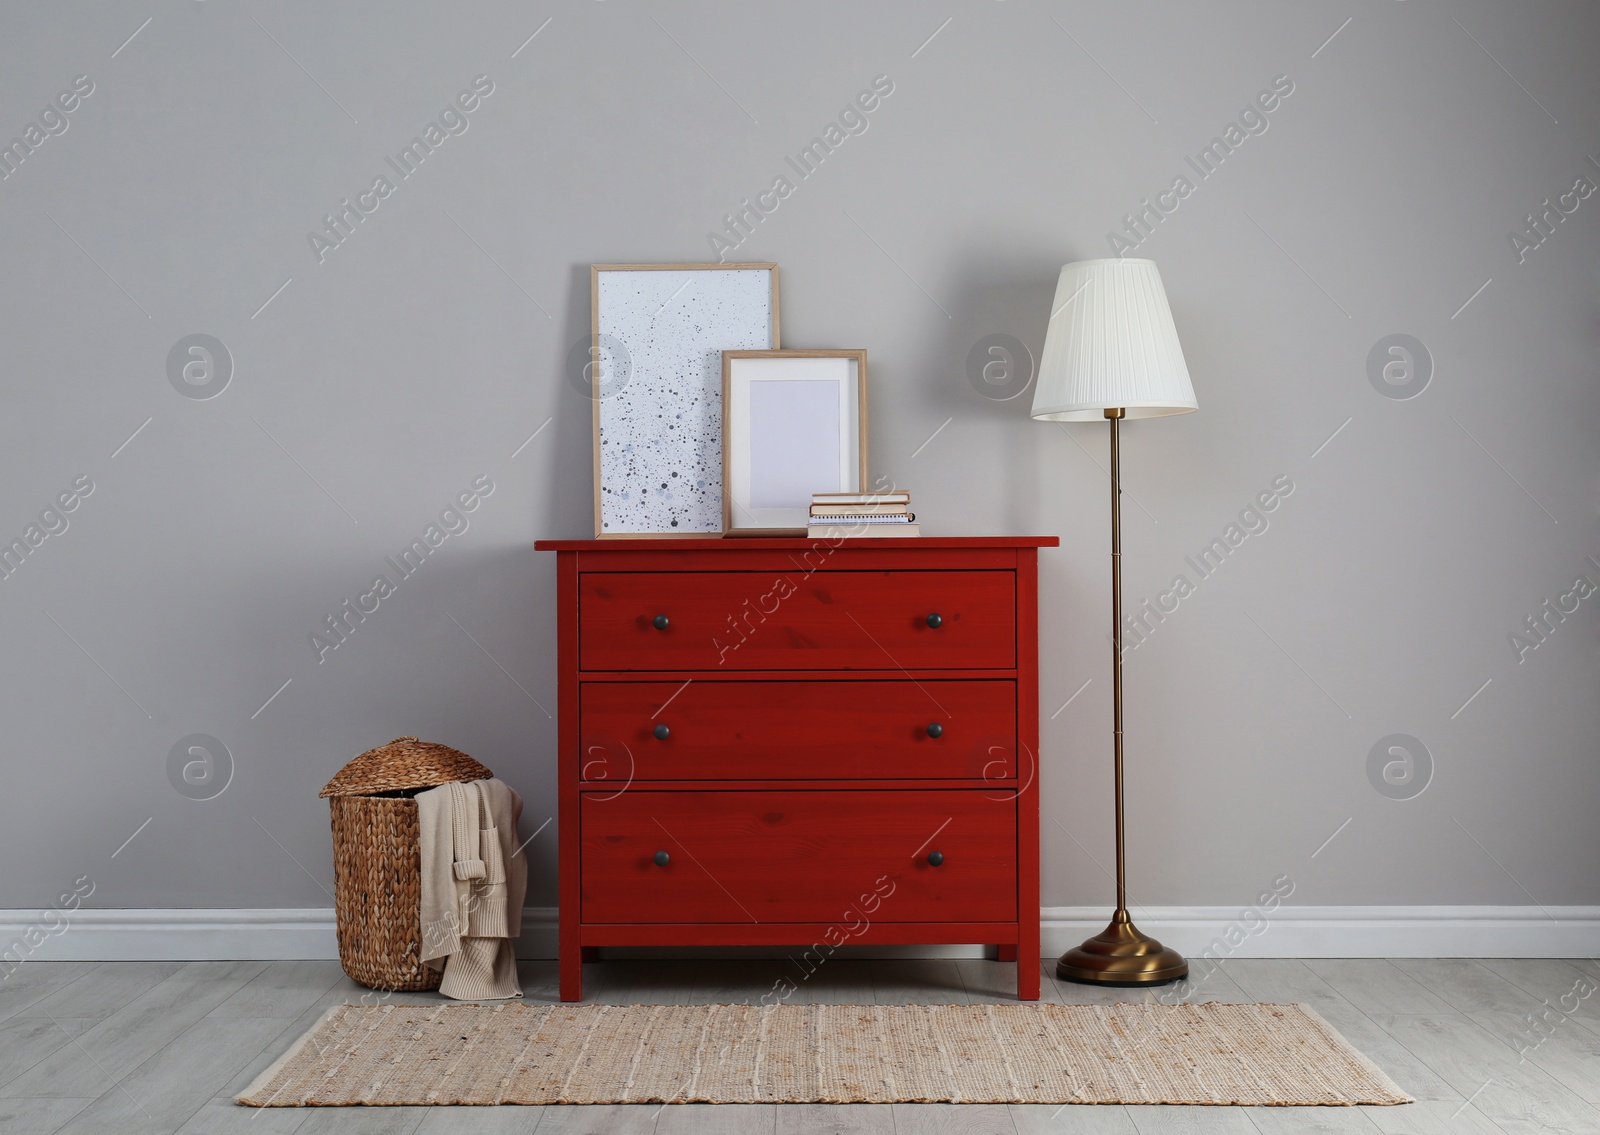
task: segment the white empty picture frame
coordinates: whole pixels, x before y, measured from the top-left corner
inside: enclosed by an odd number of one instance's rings
[[[724,459],[723,528],[725,533],[804,533],[814,492],[859,492],[868,479],[866,350],[828,349],[823,350],[731,350],[723,352]]]
[[[595,391],[593,402],[594,513],[596,538],[663,536],[716,537],[722,530],[723,505],[721,352],[725,349],[771,349],[779,345],[778,271],[775,263],[622,264],[591,266],[592,360],[603,360],[618,373],[619,390]]]

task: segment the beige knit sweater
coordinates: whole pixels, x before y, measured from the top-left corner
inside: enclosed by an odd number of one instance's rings
[[[500,999],[523,996],[516,971],[513,943],[518,936],[526,887],[526,860],[519,845],[518,832],[522,801],[515,791],[496,778],[466,783],[448,783],[416,795],[420,825],[422,962],[443,971],[440,993],[455,999]]]

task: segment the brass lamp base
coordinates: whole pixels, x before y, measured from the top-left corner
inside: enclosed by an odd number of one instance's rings
[[[1179,953],[1142,933],[1133,924],[1126,910],[1119,909],[1106,929],[1065,954],[1057,961],[1056,974],[1061,979],[1080,983],[1110,986],[1132,987],[1160,985],[1187,977],[1188,964]]]

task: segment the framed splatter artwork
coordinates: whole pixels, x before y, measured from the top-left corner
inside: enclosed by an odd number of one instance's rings
[[[593,401],[595,534],[598,538],[719,536],[723,528],[723,448],[722,351],[779,348],[778,267],[774,263],[593,265],[591,276],[592,324],[589,389]]]

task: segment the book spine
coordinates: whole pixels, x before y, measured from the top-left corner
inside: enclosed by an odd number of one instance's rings
[[[890,495],[883,496],[870,494],[856,495],[841,495],[813,494],[813,503],[827,505],[861,504],[887,505],[888,504],[909,504],[909,494],[896,496]]]
[[[912,515],[905,507],[881,508],[844,507],[828,506],[812,506],[810,512],[812,517],[871,516],[900,517]]]
[[[871,513],[865,514],[851,513],[842,514],[814,515],[810,518],[814,522],[824,522],[857,521],[867,523],[905,523],[915,519],[915,514],[909,513]]]
[[[810,536],[825,534],[831,536],[841,533],[861,538],[911,537],[920,536],[920,526],[916,524],[902,524],[898,525],[881,525],[860,529],[851,529],[843,525],[811,525],[807,531]]]

